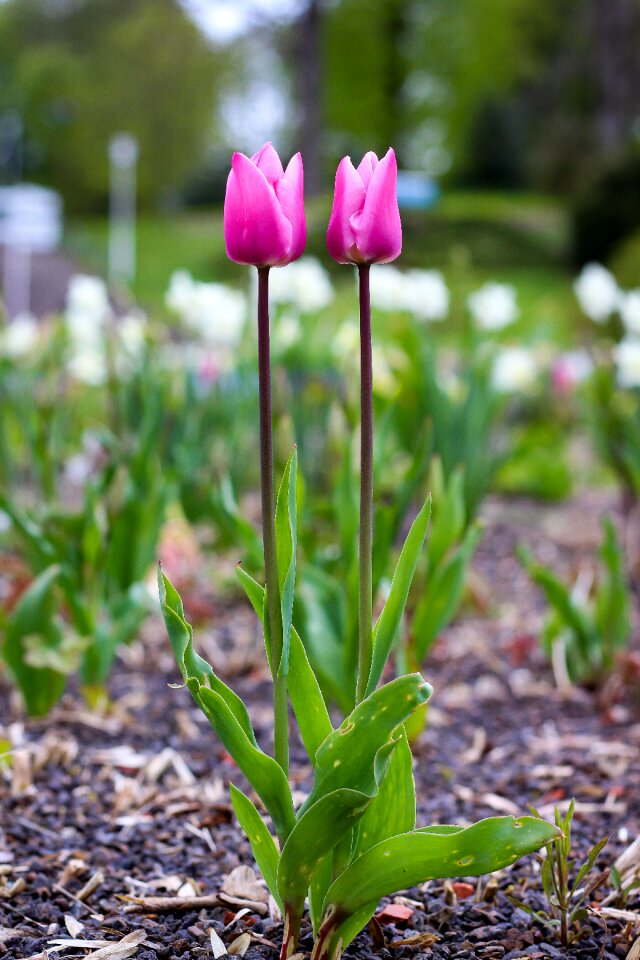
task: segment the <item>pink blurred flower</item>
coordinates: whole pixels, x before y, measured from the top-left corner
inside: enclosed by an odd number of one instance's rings
[[[380,161],[373,151],[366,154],[356,170],[349,157],[343,158],[338,167],[336,175],[334,201],[327,234],[327,244],[330,255],[339,263],[369,264],[390,262],[398,257],[402,248],[402,231],[396,191],[397,167],[394,150],[390,149]]]
[[[227,184],[224,208],[224,233],[227,255],[235,262],[261,267],[286,265],[301,256],[306,242],[306,226],[303,195],[303,167],[300,152],[291,159],[285,171],[277,153],[270,142],[250,158],[239,152],[234,153]]]

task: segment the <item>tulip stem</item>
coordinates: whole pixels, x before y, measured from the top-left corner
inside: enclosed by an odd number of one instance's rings
[[[279,670],[283,646],[283,633],[280,604],[275,525],[275,501],[273,469],[272,415],[271,406],[269,312],[268,294],[269,267],[260,267],[258,271],[258,350],[259,372],[260,438],[261,494],[263,539],[269,637],[273,683],[274,725],[274,741],[275,759],[287,775],[289,761],[287,679]]]
[[[372,628],[373,608],[372,585],[373,507],[373,431],[372,360],[370,295],[370,265],[358,265],[359,283],[361,371],[361,426],[360,499],[359,574],[359,648],[356,702],[360,702],[365,696],[372,660]]]

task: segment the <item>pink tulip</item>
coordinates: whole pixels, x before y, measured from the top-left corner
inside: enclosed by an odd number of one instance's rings
[[[340,263],[370,264],[390,262],[399,256],[402,246],[402,231],[396,192],[397,166],[394,150],[390,149],[380,161],[373,151],[366,154],[356,170],[349,157],[343,158],[338,167],[336,175],[334,201],[327,234],[327,246],[332,257]]]
[[[271,143],[266,143],[261,150],[250,158],[239,152],[234,153],[227,184],[224,208],[224,233],[227,255],[235,262],[263,267],[280,266],[290,263],[302,254],[306,241],[306,226],[303,197],[303,167],[300,152],[293,157],[284,171],[278,155]]]

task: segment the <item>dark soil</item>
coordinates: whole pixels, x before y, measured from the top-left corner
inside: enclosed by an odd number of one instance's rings
[[[78,948],[48,953],[57,937],[116,942],[132,931],[145,931],[144,943],[116,955],[144,960],[211,958],[210,928],[229,946],[243,932],[251,933],[248,960],[275,956],[282,929],[261,892],[240,883],[239,901],[199,910],[135,912],[125,896],[217,895],[234,867],[253,863],[249,848],[232,815],[225,784],[243,780],[185,691],[166,686],[177,679],[162,625],[154,620],[141,643],[126,652],[111,681],[112,708],[97,717],[71,694],[47,721],[23,721],[5,688],[3,748],[15,751],[2,773],[3,806],[0,839],[0,958],[87,956]],[[490,504],[486,512],[488,529],[475,561],[475,604],[442,639],[423,671],[435,689],[427,728],[415,748],[419,822],[465,822],[485,816],[526,811],[529,803],[551,817],[554,805],[576,797],[573,839],[577,857],[605,835],[611,837],[594,871],[603,881],[590,898],[595,906],[579,942],[568,950],[569,957],[625,957],[640,931],[640,899],[632,895],[624,906],[632,920],[604,916],[598,907],[611,892],[606,869],[640,832],[640,702],[630,672],[598,692],[559,693],[535,642],[543,612],[542,602],[513,558],[514,545],[524,538],[545,562],[569,574],[600,540],[598,517],[611,504],[597,499],[561,510],[533,511],[528,504]],[[544,906],[537,858],[531,856],[499,874],[496,883],[469,878],[469,884],[434,881],[390,900],[411,908],[410,918],[395,925],[384,916],[356,939],[346,954],[353,958],[476,958],[496,960],[566,956],[554,932],[510,903],[509,893],[538,910]],[[268,747],[270,688],[258,652],[259,637],[251,613],[241,604],[220,608],[196,631],[200,647],[248,700],[258,737]],[[296,786],[308,790],[310,770],[299,750],[293,764]],[[307,925],[299,949],[308,952],[313,942]],[[265,902],[247,910],[241,904],[258,896]],[[86,896],[83,889],[92,878],[96,888]],[[429,934],[407,946],[398,942]],[[209,602],[199,595],[201,614]]]

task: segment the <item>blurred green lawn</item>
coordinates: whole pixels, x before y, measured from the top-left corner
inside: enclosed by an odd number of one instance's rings
[[[564,209],[554,198],[536,194],[454,191],[445,193],[435,208],[427,213],[403,213],[404,250],[398,266],[442,269],[451,290],[454,304],[460,307],[469,292],[488,280],[512,283],[517,289],[521,319],[514,333],[520,332],[570,347],[574,341],[579,320],[571,288],[573,276],[567,265],[568,218]],[[185,268],[198,280],[215,280],[240,285],[246,283],[247,272],[226,260],[222,232],[222,215],[220,209],[141,215],[138,222],[138,271],[131,295],[143,306],[157,313],[164,313],[164,296],[172,271]],[[66,235],[66,248],[83,269],[105,274],[107,263],[107,220],[102,216],[70,222]],[[308,205],[309,235],[307,253],[318,256],[331,271],[334,280],[349,297],[352,290],[350,272],[330,262],[323,241],[329,210],[328,198]]]

